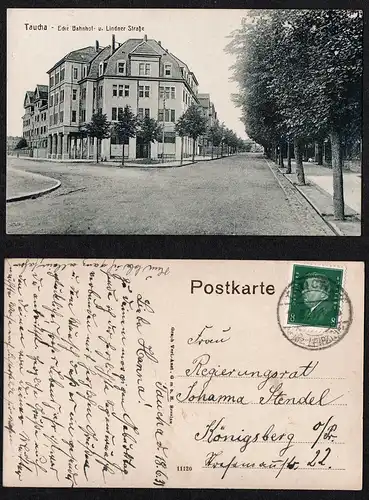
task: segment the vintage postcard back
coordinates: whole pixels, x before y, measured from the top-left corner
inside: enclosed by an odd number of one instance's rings
[[[364,264],[355,262],[207,261],[53,260],[9,259],[5,262],[4,395],[4,486],[29,487],[160,487],[306,489],[362,489],[362,439]]]

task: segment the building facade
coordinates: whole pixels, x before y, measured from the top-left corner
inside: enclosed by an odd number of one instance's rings
[[[214,125],[217,120],[217,114],[214,103],[211,101],[209,93],[199,93],[198,96],[199,103],[203,112],[203,114],[207,121],[207,129]],[[199,155],[206,155],[211,153],[211,143],[207,137],[205,135],[199,139]]]
[[[204,107],[207,98],[209,103],[204,111],[210,120],[215,119],[216,112],[208,94],[199,94],[196,76],[185,63],[162,46],[160,41],[149,39],[145,35],[143,39],[129,39],[122,43],[116,42],[114,34],[110,45],[102,48],[97,41],[95,45],[70,52],[60,60],[47,72],[49,76],[48,97],[43,93],[42,106],[35,106],[40,99],[41,85],[38,92],[27,92],[24,105],[23,134],[25,138],[43,144],[47,149],[47,157],[57,159],[93,159],[96,155],[107,160],[121,157],[124,147],[124,156],[130,159],[144,158],[149,155],[153,158],[179,159],[181,155],[181,138],[175,134],[175,123],[193,102]],[[154,118],[164,127],[162,137],[149,148],[137,137],[131,138],[124,146],[114,134],[108,139],[103,139],[98,154],[96,141],[86,136],[84,126],[90,121],[94,113],[101,110],[112,124],[118,121],[120,114],[126,105],[130,106],[134,114]],[[183,156],[189,156],[192,151],[192,139],[184,137]],[[41,122],[35,121],[35,115],[43,112]]]
[[[27,91],[24,100],[24,108],[25,112],[22,118],[23,120],[23,137],[25,138],[30,149],[37,152],[35,153],[44,158],[47,154],[48,126],[48,85],[37,85],[35,91]]]

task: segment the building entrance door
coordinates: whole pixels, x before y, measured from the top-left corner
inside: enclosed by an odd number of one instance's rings
[[[145,144],[142,139],[143,138],[137,137],[136,140],[136,158],[148,158],[149,156],[149,149],[148,144]]]

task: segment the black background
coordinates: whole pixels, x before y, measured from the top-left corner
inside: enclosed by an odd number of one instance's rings
[[[271,499],[280,500],[300,499],[305,500],[369,500],[369,465],[368,352],[367,340],[369,273],[369,204],[368,189],[369,183],[368,156],[368,85],[369,79],[368,46],[369,0],[319,1],[256,0],[232,1],[221,0],[217,1],[204,0],[180,2],[160,1],[71,1],[6,1],[1,8],[0,37],[0,73],[2,80],[0,91],[1,154],[0,177],[0,258],[20,257],[27,258],[107,258],[181,259],[298,260],[347,260],[362,261],[366,262],[365,350],[364,381],[365,385],[364,408],[364,452],[363,491],[316,491],[311,483],[311,491],[243,490],[206,490],[196,489],[184,490],[164,489],[74,489],[0,488],[0,500],[57,500],[68,499],[115,500],[120,498],[142,500],[171,499],[177,500],[238,500],[242,499],[261,500]],[[362,170],[363,188],[362,237],[327,237],[199,236],[36,236],[14,236],[5,234],[6,110],[6,8],[53,8],[227,8],[341,8],[364,9],[364,34],[363,151],[363,166]],[[3,317],[3,294],[0,300],[0,317]],[[0,263],[0,282],[3,282],[3,265]],[[1,343],[0,364],[2,369],[3,353]],[[2,461],[0,456],[0,472],[2,472]],[[0,415],[2,423],[2,407],[0,407]],[[187,36],[191,37],[190,25]]]

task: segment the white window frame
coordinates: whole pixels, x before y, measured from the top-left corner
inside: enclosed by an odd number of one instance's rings
[[[122,75],[126,75],[126,61],[124,60],[118,60],[117,63],[116,70],[117,74]],[[123,71],[119,71],[119,65],[122,64],[123,64]]]
[[[75,67],[73,69],[73,79],[78,79],[78,69],[79,68]],[[76,73],[76,77],[75,75]]]
[[[104,64],[105,63],[101,62],[99,64],[99,76],[102,76],[104,71]]]
[[[165,63],[164,66],[164,76],[166,76],[171,77],[172,75],[172,64],[170,63]],[[167,69],[169,66],[169,74],[167,74]]]
[[[151,89],[150,85],[145,85],[144,88],[144,98],[150,98],[151,93]],[[145,94],[148,93],[148,95]]]
[[[145,76],[145,63],[139,63],[139,76]]]

